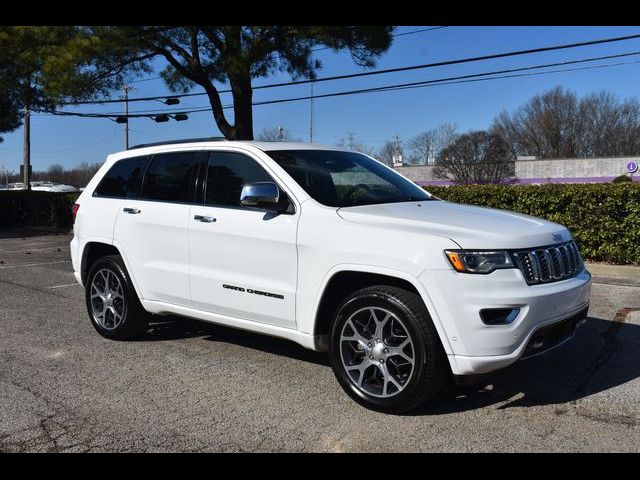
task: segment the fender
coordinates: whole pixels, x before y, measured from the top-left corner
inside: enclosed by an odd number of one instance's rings
[[[335,265],[324,275],[321,285],[317,292],[313,304],[312,317],[314,320],[314,326],[321,300],[327,286],[334,275],[345,271],[368,273],[384,275],[401,279],[407,281],[416,289],[423,301],[429,313],[440,339],[446,354],[450,355],[453,353],[446,330],[426,289],[416,277],[403,271],[370,265],[362,264],[348,264],[344,263]]]

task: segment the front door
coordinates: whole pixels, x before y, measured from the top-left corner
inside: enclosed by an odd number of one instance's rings
[[[188,220],[189,225],[191,293],[194,308],[247,320],[291,328],[295,328],[295,299],[297,275],[297,259],[296,236],[299,212],[276,214],[241,206],[240,195],[242,187],[247,183],[263,181],[274,181],[267,171],[254,159],[242,153],[217,151],[210,153],[204,188],[204,205],[192,205]]]

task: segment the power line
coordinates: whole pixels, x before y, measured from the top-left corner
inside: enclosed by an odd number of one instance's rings
[[[110,135],[106,136],[94,141],[63,148],[50,150],[31,150],[31,153],[43,154],[54,153],[58,153],[73,150],[79,149],[90,146],[107,141],[113,139],[118,130],[117,126],[114,126],[114,129]],[[22,149],[18,149],[0,148],[1,150],[22,151]]]
[[[436,27],[432,27],[419,29],[407,32],[403,32],[390,35],[393,37],[398,37],[416,34],[431,31],[442,29],[449,28],[449,26],[438,26]],[[139,83],[148,81],[157,80],[162,78],[160,75],[155,77],[147,78],[146,79],[134,80],[127,83]],[[313,51],[319,51],[329,49],[333,47],[320,47],[311,50]]]
[[[500,77],[495,75],[510,74],[538,69],[577,64],[610,59],[634,56],[640,55],[640,51],[625,53],[552,63],[499,70],[488,72],[449,77],[390,85],[307,96],[252,102],[253,106],[265,105],[321,98],[387,91],[466,82],[480,79],[487,80],[503,78],[512,78],[514,75]],[[162,114],[191,113],[210,111],[212,107],[196,107],[179,111],[136,111],[128,115],[130,118],[145,117]],[[64,111],[48,112],[59,115],[101,118],[111,118],[122,114],[68,112]],[[623,65],[628,63],[609,64],[584,67],[580,70]],[[578,69],[563,69],[554,71],[538,72],[528,75],[540,75],[565,71],[574,71]],[[232,108],[232,105],[226,105],[225,109]]]
[[[412,31],[399,33],[392,35],[393,37],[397,37],[415,34],[430,31],[442,29],[449,28],[449,26],[438,26],[434,27],[426,28]]]
[[[548,74],[569,72],[587,70],[634,64],[640,63],[640,59],[635,61],[612,63],[613,64],[596,65],[592,66],[571,68],[565,69],[551,70],[543,72],[536,72],[516,74],[505,75],[483,78],[479,78],[464,80],[445,82],[443,82],[431,85],[420,85],[386,88],[379,91],[391,91],[427,87],[433,86],[448,85],[502,79],[523,77],[530,76],[535,76]]]
[[[433,27],[425,28],[407,32],[403,32],[390,35],[393,37],[397,37],[409,35],[426,32],[441,29],[448,28],[448,26],[439,26]],[[330,49],[333,47],[326,46],[322,47],[319,47],[311,50],[314,52]]]
[[[640,34],[608,38],[574,43],[499,53],[430,63],[348,74],[286,82],[277,83],[255,86],[253,90],[305,84],[339,80],[407,71],[444,66],[482,61],[559,50],[638,39]],[[180,98],[208,95],[204,92],[131,98],[128,102],[147,101],[171,97]],[[122,103],[123,99],[108,99],[106,100],[68,102],[64,105]],[[221,93],[231,93],[230,89],[217,91]]]

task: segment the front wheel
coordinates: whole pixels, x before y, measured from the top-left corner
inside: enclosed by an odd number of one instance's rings
[[[138,337],[146,330],[148,314],[141,305],[121,257],[117,255],[101,257],[93,265],[88,274],[85,291],[87,310],[93,326],[102,336],[112,339],[124,340]]]
[[[400,288],[385,286],[374,286],[357,291],[345,299],[337,310],[331,329],[329,351],[331,363],[338,382],[351,397],[367,408],[394,413],[404,413],[427,401],[440,391],[445,379],[446,367],[444,353],[434,326],[420,297],[414,293]]]

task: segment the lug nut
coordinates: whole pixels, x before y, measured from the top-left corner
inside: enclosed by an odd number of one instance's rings
[[[370,343],[367,344],[368,348],[372,348],[372,344]]]
[[[373,360],[374,358],[371,354],[369,357],[370,360]]]
[[[383,350],[385,354],[389,353],[389,349],[388,348],[384,348],[384,350]]]
[[[379,361],[382,365],[384,363],[384,359],[380,359]]]

